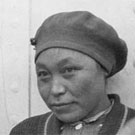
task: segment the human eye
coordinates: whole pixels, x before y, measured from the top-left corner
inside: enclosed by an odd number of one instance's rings
[[[37,71],[37,75],[39,79],[48,79],[50,76],[49,72],[45,70],[40,70],[42,71]]]
[[[61,73],[66,74],[71,74],[79,70],[80,68],[79,67],[71,66],[66,66],[68,67],[64,67],[61,71]]]

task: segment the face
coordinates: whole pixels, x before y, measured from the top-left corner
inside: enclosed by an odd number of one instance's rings
[[[104,101],[103,101],[105,94],[104,90],[105,84],[104,74],[101,68],[100,67],[94,60],[87,56],[83,54],[76,51],[69,50],[67,49],[53,48],[43,52],[40,54],[36,62],[36,70],[37,74],[38,84],[39,91],[43,99],[47,105],[53,112],[56,116],[59,119],[64,122],[75,122],[79,120],[84,118],[89,115],[90,116],[94,115],[102,109],[104,105]]]

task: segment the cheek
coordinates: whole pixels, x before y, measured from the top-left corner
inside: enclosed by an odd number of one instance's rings
[[[77,97],[79,97],[83,95],[86,95],[92,92],[91,90],[93,86],[93,83],[89,80],[91,79],[85,78],[80,78],[82,79],[77,79],[73,84],[74,88],[72,89],[74,89],[73,92]]]
[[[77,83],[79,84],[75,87],[78,89],[74,89],[77,91],[75,92],[74,93],[74,98],[75,96],[77,103],[78,101],[79,111],[80,109],[82,113],[86,114],[93,110],[93,108],[97,105],[98,101],[99,97],[98,99],[99,94],[96,89],[95,86],[94,82],[89,80],[90,79],[84,79],[82,82],[82,80]]]
[[[38,89],[41,96],[43,100],[47,103],[49,96],[49,85],[46,84],[45,86],[44,82],[40,81],[38,81]]]

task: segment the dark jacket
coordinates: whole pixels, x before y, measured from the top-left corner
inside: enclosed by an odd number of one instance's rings
[[[10,134],[11,135],[59,135],[60,133],[61,122],[57,119],[54,114],[50,112],[48,113],[41,115],[29,118],[25,120],[13,128]],[[114,104],[112,109],[110,113],[106,116],[105,121],[103,124],[103,126],[100,131],[99,134],[100,135],[116,135],[121,128],[125,125],[125,123],[134,117],[135,117],[135,110],[131,109],[120,103],[120,100],[118,96],[116,95],[109,95],[109,98],[114,99]]]

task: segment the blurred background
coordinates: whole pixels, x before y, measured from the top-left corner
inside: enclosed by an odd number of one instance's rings
[[[21,121],[28,117],[38,115],[44,113],[48,111],[48,109],[38,93],[34,61],[34,48],[30,44],[29,39],[34,36],[37,29],[41,24],[45,18],[55,13],[67,11],[80,10],[87,10],[93,13],[103,19],[114,27],[117,31],[120,37],[126,41],[129,50],[127,63],[124,69],[116,75],[109,79],[108,85],[107,89],[108,93],[117,93],[120,95],[122,103],[123,103],[135,109],[135,0],[0,0],[0,135],[8,135],[11,128]]]

